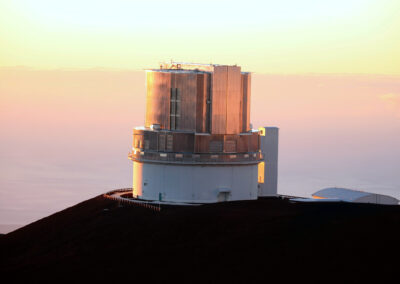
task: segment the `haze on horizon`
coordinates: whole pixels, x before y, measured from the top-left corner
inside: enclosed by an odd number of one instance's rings
[[[126,157],[131,148],[132,127],[143,125],[145,110],[145,71],[56,71],[14,69],[16,70],[0,70],[1,109],[0,114],[0,224],[25,224],[112,189],[130,187],[132,182],[132,163]],[[252,79],[251,118],[253,126],[278,126],[280,130],[278,193],[285,194],[307,196],[324,187],[339,186],[387,194],[400,198],[400,147],[400,76],[340,75],[254,75]]]
[[[249,1],[245,3],[232,1],[202,1],[201,5],[186,1],[154,1],[150,4],[142,1],[34,1],[26,0],[0,1],[0,224],[26,224],[111,189],[131,186],[132,164],[126,157],[131,147],[132,127],[143,125],[145,106],[144,71],[128,71],[157,67],[159,62],[171,59],[178,61],[241,65],[243,70],[255,72],[252,78],[252,126],[278,126],[280,130],[279,169],[279,193],[307,196],[323,187],[340,186],[388,194],[400,199],[400,51],[400,2],[387,0],[311,1]]]

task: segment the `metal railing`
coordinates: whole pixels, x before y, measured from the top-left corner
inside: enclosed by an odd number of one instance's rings
[[[158,152],[156,151],[137,151],[128,154],[128,158],[134,161],[155,162],[166,163],[189,164],[252,164],[257,163],[263,160],[262,152],[244,153],[195,153],[197,154],[189,153]]]
[[[148,202],[142,200],[138,200],[121,197],[120,195],[116,195],[116,194],[121,193],[125,193],[132,192],[132,188],[121,188],[123,189],[119,189],[113,190],[103,194],[103,198],[104,198],[115,201],[121,204],[132,206],[138,206],[153,210],[159,212],[161,211],[161,207],[160,204],[157,206],[153,205]]]

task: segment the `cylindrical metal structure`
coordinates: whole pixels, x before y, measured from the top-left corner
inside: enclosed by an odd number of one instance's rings
[[[237,66],[224,66],[214,65],[212,71],[173,69],[164,69],[146,70],[147,76],[146,86],[147,94],[145,127],[150,127],[155,124],[166,130],[175,130],[192,131],[200,133],[223,134],[237,134],[250,131],[250,107],[251,85],[251,73],[241,72],[241,68]]]

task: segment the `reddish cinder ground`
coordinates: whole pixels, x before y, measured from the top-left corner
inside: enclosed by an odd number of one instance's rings
[[[276,283],[304,279],[308,282],[330,283],[349,282],[368,282],[374,279],[397,279],[400,232],[400,206],[392,206],[340,203],[290,203],[287,199],[267,198],[254,201],[231,202],[191,207],[162,207],[161,213],[137,206],[119,206],[117,202],[98,196],[40,220],[11,233],[0,237],[0,272],[3,277],[11,276],[15,279],[69,281],[80,279],[107,280],[125,279],[130,282],[161,282],[171,279],[175,282],[241,282]]]

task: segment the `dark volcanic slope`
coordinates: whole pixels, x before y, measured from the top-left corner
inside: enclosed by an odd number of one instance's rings
[[[285,200],[271,198],[255,201],[233,202],[191,207],[169,207],[157,212],[140,207],[118,207],[117,203],[99,196],[38,221],[0,238],[1,264],[0,272],[20,277],[50,277],[75,278],[79,275],[103,279],[116,275],[128,277],[144,277],[153,281],[179,275],[180,280],[191,278],[189,282],[228,280],[246,281],[261,277],[267,280],[273,278],[308,278],[310,282],[333,282],[338,279],[356,282],[382,276],[397,278],[398,261],[391,256],[398,258],[400,234],[400,206],[382,206],[362,204],[331,203],[293,204]]]

